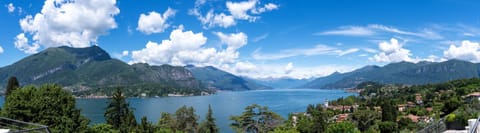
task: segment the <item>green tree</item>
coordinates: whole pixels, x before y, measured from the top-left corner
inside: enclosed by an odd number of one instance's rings
[[[375,124],[375,120],[379,117],[378,116],[376,112],[371,110],[366,109],[364,110],[358,110],[353,113],[351,119],[355,122],[357,126],[360,131],[367,131],[371,126]]]
[[[111,125],[104,123],[100,124],[93,125],[89,131],[91,133],[120,133],[120,131],[116,129],[113,129],[115,128]]]
[[[33,86],[29,86],[12,91],[6,99],[7,99],[4,105],[4,109],[2,110],[3,116],[10,118],[28,122],[38,123],[48,125],[52,132],[87,132],[89,120],[80,115],[80,110],[75,108],[75,98],[68,92],[67,92],[57,85],[47,84],[39,87],[38,89]]]
[[[360,133],[360,131],[356,128],[354,124],[349,122],[342,122],[338,123],[335,123],[328,126],[325,132],[326,133]]]
[[[444,105],[441,110],[443,112],[446,114],[448,114],[452,112],[457,109],[457,108],[461,106],[461,102],[456,98],[454,97],[452,97],[450,98],[444,102]]]
[[[213,112],[210,105],[209,106],[208,111],[205,119],[200,125],[199,132],[204,133],[217,133],[219,132],[219,128],[216,126],[215,122],[215,118],[213,116]]]
[[[134,113],[132,110],[129,110],[127,115],[126,116],[122,121],[122,123],[120,129],[123,132],[131,132],[135,131],[136,127],[137,127],[137,123],[135,118]]]
[[[141,122],[138,128],[139,128],[139,132],[144,133],[153,133],[155,130],[154,126],[149,122],[148,123],[147,116],[146,118],[145,116],[141,118]]]
[[[17,78],[13,76],[9,78],[8,81],[6,88],[6,90],[5,95],[8,96],[10,94],[16,89],[20,87],[20,85]]]
[[[384,99],[381,101],[383,101],[381,105],[382,113],[382,121],[389,121],[396,122],[396,118],[398,114],[398,109],[397,111],[396,104],[391,100]]]
[[[412,120],[408,118],[403,117],[396,123],[398,123],[399,129],[405,129],[414,130],[412,129],[416,126],[412,125],[414,124]]]
[[[317,133],[321,133],[324,132],[328,125],[328,113],[323,108],[320,104],[315,106],[313,105],[308,105],[306,112],[307,112],[307,115],[303,115],[303,114],[298,115],[298,124],[297,129],[301,132]]]
[[[188,107],[184,105],[175,112],[176,122],[176,130],[179,130],[184,132],[191,133],[196,131],[198,125],[197,121],[198,117],[195,113],[195,111],[193,107]]]
[[[381,133],[391,133],[398,132],[398,128],[396,123],[394,122],[388,121],[384,121],[386,122],[380,122],[378,125],[379,129]]]
[[[320,133],[320,132],[324,132],[327,127],[328,123],[328,115],[321,105],[317,105],[315,111],[311,114],[313,125],[312,130],[313,128],[313,132]]]
[[[161,117],[158,122],[158,126],[162,129],[168,129],[172,130],[176,128],[175,127],[176,123],[174,117],[173,119],[172,115],[166,112],[162,112],[161,115]]]
[[[248,106],[247,106],[241,116],[231,116],[230,119],[234,121],[230,126],[235,130],[238,132],[257,133],[265,133],[269,131],[271,131],[277,127],[278,127],[283,124],[283,118],[279,115],[271,111],[266,107],[261,107],[260,105],[255,104]]]
[[[300,133],[300,132],[293,128],[284,128],[286,129],[282,128],[277,128],[274,130],[267,133]]]
[[[134,117],[133,112],[129,107],[129,105],[126,101],[126,98],[120,88],[117,88],[115,92],[113,94],[108,103],[108,105],[106,111],[104,115],[107,123],[108,124],[112,125],[115,129],[121,129],[122,131],[123,132],[130,128],[133,124],[132,120],[132,116],[134,121]]]

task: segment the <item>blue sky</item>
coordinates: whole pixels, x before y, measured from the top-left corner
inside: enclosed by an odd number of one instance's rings
[[[56,0],[36,1],[22,1],[6,0],[0,2],[3,8],[0,8],[0,66],[5,66],[44,49],[57,46],[86,47],[97,44],[115,57],[128,63],[138,63],[182,65],[191,64],[199,66],[213,66],[236,74],[258,78],[281,77],[306,78],[324,76],[336,71],[345,72],[367,65],[382,65],[393,62],[406,61],[412,62],[427,61],[442,61],[454,58],[480,63],[480,13],[480,2],[473,0],[394,0],[390,1],[378,0],[330,0],[312,1],[264,0],[235,0],[231,1],[209,0],[137,0],[133,1],[121,0],[107,0],[97,1],[93,0],[73,1]]]

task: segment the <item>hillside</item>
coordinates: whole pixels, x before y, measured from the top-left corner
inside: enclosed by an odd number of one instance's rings
[[[243,78],[221,70],[214,67],[209,66],[203,67],[196,67],[192,65],[188,65],[184,67],[189,70],[193,73],[194,77],[201,81],[203,85],[204,85],[209,88],[213,89],[222,90],[231,90],[235,91],[248,90],[250,90],[272,89],[273,88],[267,86],[255,83],[256,82],[249,81]]]
[[[116,59],[112,59],[104,50],[99,47],[95,46],[84,48],[73,48],[62,46],[64,47],[50,48],[27,57],[11,65],[0,68],[0,85],[2,89],[10,76],[16,76],[22,85],[34,84],[37,85],[47,83],[56,83],[74,91],[80,91],[92,89],[119,86],[137,86],[146,84],[154,86],[197,89],[203,88],[198,80],[194,78],[191,72],[181,67],[176,67],[167,65],[155,66],[151,66],[147,64],[136,64],[130,65]]]
[[[444,82],[459,79],[479,77],[480,64],[477,64],[456,59],[443,62],[422,62],[416,63],[404,62],[392,63],[382,67],[376,66],[368,66],[346,73],[334,73],[328,76],[318,78],[302,86],[308,88],[320,88],[324,89],[339,88],[351,88],[363,82],[368,81],[390,84],[409,84],[411,85],[428,84]]]

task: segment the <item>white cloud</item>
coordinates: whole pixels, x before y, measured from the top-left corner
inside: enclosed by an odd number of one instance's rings
[[[125,50],[122,52],[122,56],[128,56],[129,55],[129,51]]]
[[[359,51],[360,50],[356,48],[346,49],[348,50],[343,50],[325,45],[316,45],[315,47],[311,48],[291,49],[287,49],[279,51],[281,52],[276,53],[272,53],[268,54],[260,53],[260,49],[255,50],[251,55],[254,59],[259,60],[275,60],[280,59],[297,56],[304,56],[325,55],[335,55],[342,56]]]
[[[450,47],[446,50],[444,52],[444,57],[448,59],[458,59],[475,62],[477,63],[480,62],[480,44],[477,42],[472,42],[467,40],[463,40],[459,46],[455,46],[454,44],[450,45]]]
[[[214,33],[219,37],[222,43],[227,44],[228,47],[227,50],[236,50],[241,47],[247,44],[248,39],[247,35],[241,32],[237,33],[227,34],[229,35],[219,32]]]
[[[201,15],[198,11],[199,10],[194,10],[193,14],[197,16],[198,20],[199,19],[206,29],[209,28],[218,26],[219,27],[227,28],[231,26],[236,25],[236,22],[233,16],[222,13],[217,14],[212,10],[211,10],[204,16]]]
[[[289,62],[285,67],[285,74],[287,74],[291,73],[294,69],[293,63],[291,62]]]
[[[237,73],[248,73],[257,72],[258,69],[257,66],[252,63],[248,62],[238,62],[235,64],[234,71],[230,70],[230,72]],[[228,67],[227,70],[228,72]]]
[[[172,31],[168,40],[164,40],[160,43],[152,42],[151,41],[147,43],[145,48],[143,49],[131,52],[132,56],[132,61],[129,63],[149,63],[154,65],[167,64],[182,66],[184,65],[191,64],[199,66],[213,66],[221,68],[229,68],[236,63],[239,56],[237,49],[245,45],[247,37],[244,33],[227,34],[219,32],[214,33],[220,38],[222,43],[226,45],[226,48],[219,49],[204,47],[208,39],[201,33],[195,33],[191,31],[183,31],[183,25]],[[240,66],[245,66],[245,64],[236,64]]]
[[[146,34],[159,33],[163,32],[170,26],[167,22],[167,20],[171,17],[175,15],[176,11],[170,8],[169,8],[162,14],[160,14],[154,11],[151,12],[147,14],[141,14],[138,21],[138,25],[137,30],[138,30]]]
[[[56,0],[46,0],[42,8],[41,12],[36,14],[35,16],[29,15],[20,20],[20,25],[23,31],[20,35],[26,33],[32,34],[32,48],[27,49],[23,46],[28,46],[28,44],[23,44],[19,43],[16,48],[23,47],[19,48],[23,51],[32,53],[41,47],[72,46],[70,47],[87,47],[96,44],[97,40],[99,36],[107,34],[109,30],[117,27],[114,17],[116,15],[121,11],[116,6],[116,0],[84,0],[78,1]]]
[[[206,0],[197,0],[195,3],[195,7],[189,11],[189,14],[196,16],[201,22],[204,26],[202,27],[206,29],[214,27],[220,27],[227,28],[233,26],[237,24],[236,20],[247,20],[250,22],[254,22],[261,17],[259,16],[254,16],[250,14],[254,14],[259,15],[265,12],[274,10],[279,8],[279,6],[272,3],[268,3],[262,6],[264,7],[259,7],[259,0],[252,0],[237,2],[227,1],[225,4],[229,14],[223,12],[217,13],[211,8],[207,13],[208,14],[203,15],[200,10],[202,6],[206,3]]]
[[[270,34],[266,33],[264,34],[263,34],[259,36],[252,39],[252,42],[258,42],[267,38],[269,35]]]
[[[229,11],[232,15],[234,17],[237,19],[248,20],[252,22],[253,22],[259,17],[252,16],[248,14],[248,11],[253,10],[254,10],[258,0],[248,0],[250,1],[234,2],[228,1],[226,2],[226,6]]]
[[[342,26],[334,30],[332,30],[321,32],[315,33],[315,35],[333,35],[354,36],[371,36],[376,35],[383,32],[384,33],[392,33],[396,34],[414,36],[422,38],[434,40],[443,39],[443,36],[442,36],[438,33],[430,29],[425,28],[425,29],[418,31],[414,32],[401,30],[399,29],[394,27],[377,24],[369,24],[371,25],[363,26]]]
[[[270,64],[259,64],[255,67],[254,71],[244,72],[237,72],[233,71],[233,73],[238,74],[236,75],[246,76],[254,78],[282,78],[287,77],[292,78],[301,79],[326,76],[334,72],[348,72],[354,70],[360,66],[344,65],[324,65],[314,66],[302,67],[304,66],[298,67],[299,66],[293,67],[293,62],[291,69],[286,69],[288,68],[290,63],[286,64],[288,65]],[[285,70],[287,70],[292,70],[289,72]]]
[[[20,33],[15,37],[15,41],[14,43],[16,48],[28,54],[30,54],[37,53],[39,48],[40,48],[40,45],[36,44],[38,43],[34,43],[31,45],[29,45],[29,41],[27,37],[26,38],[24,33]]]
[[[14,3],[9,3],[7,6],[8,12],[10,13],[14,12],[16,8],[15,7],[13,4]]]
[[[397,39],[391,37],[390,42],[384,41],[380,43],[379,42],[379,47],[380,53],[379,53],[375,55],[371,58],[369,59],[378,62],[388,62],[386,63],[395,62],[405,61],[410,62],[415,62],[415,60],[410,57],[411,55],[410,50],[403,48],[402,44],[399,43]]]
[[[360,50],[357,48],[350,48],[352,49],[348,49],[344,51],[339,50],[341,51],[336,50],[338,51],[338,55],[341,56],[346,55],[352,53],[358,52]]]
[[[342,26],[344,27],[339,27],[339,29],[335,30],[326,31],[317,33],[314,34],[316,35],[336,35],[353,36],[370,36],[375,34],[375,32],[368,28],[357,26]]]
[[[252,13],[256,14],[260,14],[264,12],[274,10],[279,8],[279,7],[278,5],[271,3],[267,3],[269,4],[265,4],[264,7],[258,8],[254,10],[252,10]]]
[[[378,50],[370,48],[363,48],[364,51],[370,53],[377,53],[378,51]]]
[[[3,46],[2,48],[0,45],[0,54],[4,52]]]

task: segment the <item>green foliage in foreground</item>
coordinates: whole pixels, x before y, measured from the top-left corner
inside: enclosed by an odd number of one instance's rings
[[[29,122],[38,123],[50,126],[51,132],[70,132],[87,131],[89,120],[86,118],[80,115],[80,110],[75,108],[75,99],[71,94],[63,90],[62,87],[56,85],[46,84],[48,85],[43,85],[38,88],[33,86],[29,86],[14,90],[11,94],[8,95],[2,111],[2,115],[9,118]]]
[[[278,127],[283,124],[283,118],[279,115],[271,111],[266,107],[265,106],[263,107],[259,105],[255,104],[249,106],[247,106],[241,116],[231,116],[231,118],[230,119],[234,121],[231,125],[231,126],[234,130],[238,132],[257,133],[265,133],[269,131],[273,131],[276,127]]]
[[[336,123],[329,125],[326,131],[324,132],[329,133],[360,133],[360,131],[356,128],[354,124],[349,122],[339,122],[341,123]]]
[[[5,95],[9,95],[10,94],[16,89],[20,87],[20,85],[18,79],[15,77],[10,77],[8,80],[8,82],[6,88]]]

